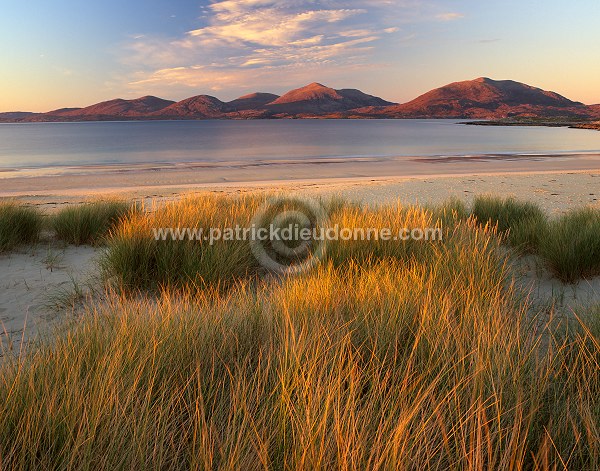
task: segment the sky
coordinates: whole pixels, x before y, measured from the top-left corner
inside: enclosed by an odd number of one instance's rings
[[[279,93],[317,81],[333,88],[356,88],[395,102],[405,102],[433,88],[449,83],[484,76],[496,79],[511,79],[553,91],[587,104],[600,103],[600,1],[592,0],[565,1],[561,0],[255,0],[2,0],[0,7],[0,111],[47,111],[62,107],[79,107],[114,98],[134,98],[148,94],[175,100],[206,93],[227,101],[254,91]]]

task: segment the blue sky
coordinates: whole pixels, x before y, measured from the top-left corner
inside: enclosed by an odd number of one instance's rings
[[[81,106],[116,97],[130,98],[150,94],[175,99],[206,93],[228,100],[257,90],[278,93],[315,81],[337,88],[353,87],[401,103],[430,89],[450,82],[487,76],[498,79],[514,79],[557,92],[587,103],[600,103],[600,3],[596,0],[565,1],[385,0],[221,0],[210,1],[128,0],[81,1],[69,0],[4,0],[0,8],[0,111],[25,110],[44,111],[63,106]]]

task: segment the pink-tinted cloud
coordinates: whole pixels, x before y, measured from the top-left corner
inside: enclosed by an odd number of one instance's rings
[[[300,74],[309,71],[320,79],[368,66],[374,69],[379,66],[372,56],[378,45],[402,30],[402,24],[408,21],[450,19],[447,13],[431,11],[423,7],[424,2],[417,0],[276,0],[217,0],[210,4],[202,18],[203,25],[186,33],[183,37],[167,39],[141,36],[128,45],[127,63],[137,68],[129,83],[135,89],[152,86],[177,87],[243,87],[260,77],[264,82],[281,84],[287,80],[282,74]],[[291,83],[298,84],[301,80],[297,75]]]

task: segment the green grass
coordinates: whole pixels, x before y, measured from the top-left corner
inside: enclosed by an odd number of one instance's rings
[[[43,225],[43,216],[36,208],[25,206],[15,202],[0,202],[0,252],[9,251],[23,244],[28,244],[37,242]]]
[[[101,242],[118,221],[128,213],[131,209],[131,205],[120,201],[115,201],[99,202],[101,201],[73,206],[69,206],[61,210],[56,214],[52,216],[51,223],[53,229],[56,233],[57,238],[71,244],[77,245],[90,244],[97,244]]]
[[[511,198],[505,199],[485,196],[476,198],[473,204],[472,213],[481,223],[497,225],[499,231],[506,236],[508,243],[522,252],[538,254],[553,274],[564,282],[572,283],[586,277],[600,276],[600,210],[591,208],[575,209],[557,217],[548,218],[537,205],[517,201]]]
[[[540,241],[540,254],[557,277],[567,282],[574,282],[580,278],[600,275],[600,210],[588,208],[571,211],[551,221],[547,236]]]
[[[472,207],[472,214],[483,224],[497,225],[499,232],[505,233],[508,243],[512,246],[524,252],[537,252],[541,240],[545,238],[548,223],[546,215],[538,205],[528,202],[522,202],[512,198],[500,198],[492,196],[480,196],[475,198]]]

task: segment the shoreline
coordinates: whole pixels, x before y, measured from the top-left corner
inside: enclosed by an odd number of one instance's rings
[[[494,119],[486,120],[478,120],[458,123],[463,125],[486,126],[523,126],[546,127],[561,127],[573,129],[592,130],[600,131],[600,121],[594,118],[588,119],[560,119],[528,118],[515,119],[505,118],[498,120]]]
[[[308,196],[340,196],[367,204],[383,204],[400,200],[406,204],[436,204],[454,197],[468,203],[478,194],[492,194],[536,202],[551,214],[561,213],[575,206],[589,206],[600,207],[600,164],[594,169],[542,170],[521,170],[477,172],[440,172],[433,174],[367,176],[355,175],[304,177],[238,181],[197,181],[156,172],[151,179],[134,184],[122,175],[96,177],[91,183],[88,175],[79,183],[70,178],[44,177],[29,177],[27,188],[19,187],[20,182],[13,181],[10,187],[3,186],[0,192],[0,200],[18,199],[29,204],[41,206],[51,211],[66,205],[101,199],[121,199],[148,203],[152,201],[170,201],[186,195],[207,193],[236,194],[251,192],[283,192]]]
[[[87,175],[100,173],[105,174],[136,172],[149,170],[156,171],[163,171],[209,169],[240,169],[258,167],[276,168],[280,166],[311,165],[344,165],[349,166],[368,162],[373,163],[451,163],[493,162],[512,161],[516,162],[541,161],[548,161],[561,159],[600,159],[600,151],[585,151],[571,152],[559,151],[557,152],[516,152],[494,153],[452,154],[413,155],[382,156],[378,155],[353,155],[326,157],[313,157],[289,159],[274,158],[270,159],[239,160],[162,161],[133,163],[127,162],[76,164],[16,167],[0,167],[0,179]]]

